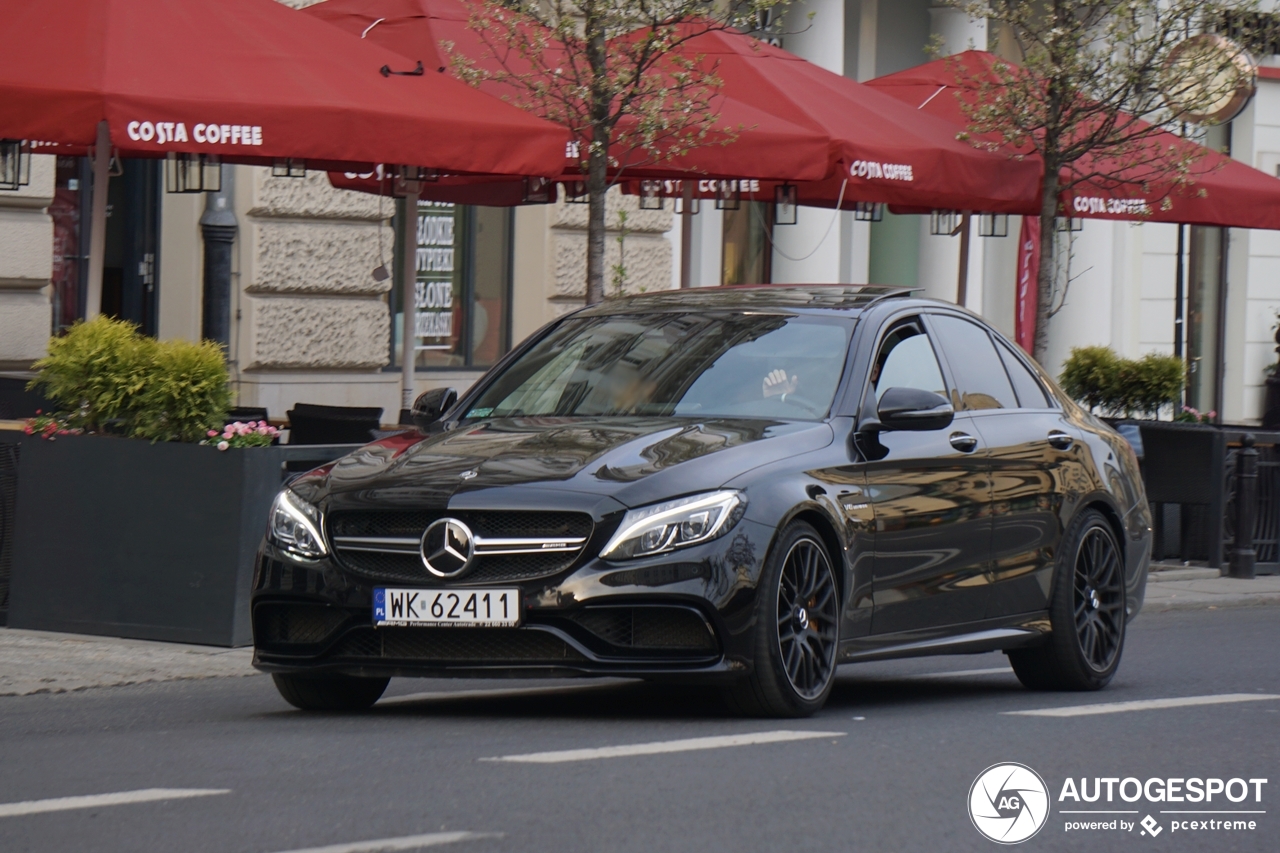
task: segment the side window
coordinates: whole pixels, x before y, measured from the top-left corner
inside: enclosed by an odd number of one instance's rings
[[[956,407],[967,411],[1004,408],[1018,408],[1018,403],[1002,361],[985,329],[964,319],[946,315],[933,315],[930,319],[951,367],[960,397],[960,405]]]
[[[925,390],[946,396],[945,384],[932,346],[920,323],[916,320],[910,320],[892,327],[882,342],[871,371],[871,384],[877,400],[891,387],[901,387]]]
[[[1034,409],[1045,408],[1049,406],[1044,390],[1033,374],[1003,341],[997,341],[997,349],[1015,389],[1021,407]]]

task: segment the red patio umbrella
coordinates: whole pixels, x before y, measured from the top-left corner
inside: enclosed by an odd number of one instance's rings
[[[702,145],[687,155],[655,164],[647,162],[647,154],[617,147],[613,153],[631,176],[666,176],[692,173],[718,176],[813,180],[824,177],[828,171],[827,153],[830,142],[825,132],[801,114],[785,116],[748,90],[725,86],[715,97],[712,106],[718,117]],[[450,72],[450,54],[443,48],[446,43],[481,68],[495,73],[504,70],[494,53],[502,47],[489,43],[468,25],[473,7],[464,0],[327,0],[302,11],[399,53],[412,64],[420,60],[429,68]],[[510,84],[492,79],[481,84],[481,89],[497,96],[517,99],[521,90]],[[445,192],[444,186],[425,186],[424,197],[436,198],[441,191],[452,199],[468,198],[461,186]],[[563,181],[582,181],[577,156],[565,160]],[[492,197],[492,182],[484,180],[473,203],[490,203],[478,199]],[[335,185],[354,187],[350,180],[333,174]],[[508,184],[507,197],[519,197],[518,185]],[[364,187],[377,192],[376,182],[364,179]],[[619,124],[624,131],[635,122],[629,117]],[[519,66],[520,58],[511,54],[510,65]],[[541,26],[531,19],[530,27]]]
[[[1117,174],[1125,180],[1088,179],[1059,194],[1063,216],[1161,222],[1280,230],[1280,180],[1212,150],[1166,132],[1156,132],[1143,144],[1155,149],[1199,156],[1193,167],[1194,183],[1184,188],[1162,179],[1148,166],[1120,169],[1102,159],[1086,157],[1062,172],[1065,182],[1096,173]],[[981,77],[997,85],[1000,79],[993,67],[1002,60],[985,51],[969,51],[869,81],[868,85],[914,108],[948,122],[954,133],[967,129],[968,121],[961,101],[978,97],[978,86],[973,79]],[[1009,212],[1039,215],[1039,190],[1026,200],[1023,209]],[[1043,167],[1034,153],[1021,152],[1040,171]],[[946,205],[954,209],[983,209],[954,205]]]
[[[133,157],[212,155],[225,162],[270,163],[279,159],[302,159],[315,165],[391,163],[461,172],[552,175],[561,171],[566,139],[563,130],[438,73],[414,73],[396,53],[354,38],[270,0],[0,0],[0,15],[10,36],[0,58],[0,138],[27,140],[34,151],[84,153],[94,147],[96,185],[105,187],[109,153]],[[106,193],[94,192],[89,276],[90,306],[100,290]]]

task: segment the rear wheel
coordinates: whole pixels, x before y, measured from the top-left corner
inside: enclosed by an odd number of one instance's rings
[[[302,710],[317,711],[348,711],[365,710],[378,701],[389,683],[389,678],[368,678],[329,674],[318,675],[273,673],[272,678],[281,696],[292,705]]]
[[[1051,634],[1046,645],[1034,648],[1008,651],[1008,657],[1018,678],[1027,688],[1039,690],[1076,691],[1101,689],[1112,679],[1120,661],[1125,635],[1125,591],[1123,561],[1115,535],[1104,517],[1097,510],[1086,510],[1073,521],[1064,537],[1055,574],[1050,607]]]
[[[783,529],[765,567],[758,592],[755,667],[752,675],[730,689],[729,700],[740,712],[758,716],[795,717],[812,715],[824,705],[834,682],[838,641],[839,597],[832,563],[822,540],[813,527],[803,522],[794,522]]]

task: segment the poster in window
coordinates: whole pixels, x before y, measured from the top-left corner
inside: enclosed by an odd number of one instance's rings
[[[418,205],[415,306],[415,349],[419,351],[454,351],[457,345],[457,325],[454,318],[456,253],[455,246],[455,209],[453,204],[420,201]]]

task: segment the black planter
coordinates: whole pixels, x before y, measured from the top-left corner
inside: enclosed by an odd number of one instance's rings
[[[1210,567],[1222,567],[1224,559],[1224,521],[1227,454],[1227,433],[1214,425],[1155,421],[1139,421],[1144,451],[1143,474],[1148,500],[1152,504],[1156,521],[1156,557],[1176,556],[1184,560],[1205,560]],[[1176,535],[1170,537],[1166,528],[1171,518],[1164,508],[1169,505],[1179,505]]]
[[[268,447],[219,451],[210,447],[96,436],[64,436],[51,441],[22,435],[19,445],[7,624],[13,627],[228,646],[251,643],[248,603],[255,553],[264,531],[270,503],[290,471],[304,470],[351,451],[351,446]],[[22,434],[0,433],[0,442],[9,442]]]

